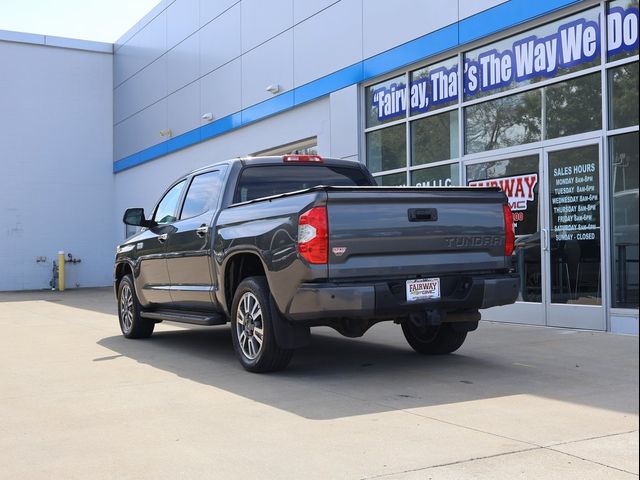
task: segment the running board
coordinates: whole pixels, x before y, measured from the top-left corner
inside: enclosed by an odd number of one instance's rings
[[[176,311],[156,310],[157,311],[148,312],[142,311],[140,314],[141,317],[159,321],[170,321],[204,326],[221,325],[226,324],[226,318],[222,315],[213,313],[200,315],[191,313],[185,313]]]

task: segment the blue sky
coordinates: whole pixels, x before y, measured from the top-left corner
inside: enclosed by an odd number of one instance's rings
[[[8,30],[113,43],[160,1],[158,0],[0,0],[0,30]]]

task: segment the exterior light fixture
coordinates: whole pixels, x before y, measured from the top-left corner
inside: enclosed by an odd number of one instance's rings
[[[203,113],[202,118],[201,116],[202,120],[209,122],[213,120],[214,118],[213,114],[209,112],[204,114]]]
[[[268,86],[267,86],[266,90],[272,94],[275,94],[279,92],[280,90],[280,86],[277,84],[273,84]]]
[[[161,137],[171,137],[172,135],[171,129],[161,129],[159,133]]]

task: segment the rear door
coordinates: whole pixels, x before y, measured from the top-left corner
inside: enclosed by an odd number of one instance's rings
[[[174,224],[175,229],[167,237],[167,263],[171,285],[171,294],[173,306],[181,308],[207,310],[213,308],[215,286],[213,279],[211,255],[212,223],[217,210],[223,186],[225,165],[217,169],[192,176],[180,213],[179,218]]]
[[[349,189],[329,189],[327,204],[329,231],[329,278],[336,280],[362,277],[383,278],[440,275],[463,272],[499,270],[505,268],[504,245],[504,194],[494,189],[446,188],[437,189],[407,188],[374,188],[357,191]]]

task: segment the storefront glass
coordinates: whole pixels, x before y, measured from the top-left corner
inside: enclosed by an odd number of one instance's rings
[[[416,186],[431,187],[452,186],[459,185],[459,163],[455,163],[416,170],[411,172],[411,185]]]
[[[466,167],[467,186],[499,186],[507,195],[513,213],[516,238],[516,248],[513,254],[513,264],[521,279],[521,290],[519,300],[530,302],[540,302],[542,298],[542,283],[539,187],[539,154],[527,156],[472,164]]]
[[[637,62],[618,66],[608,70],[609,100],[609,120],[611,129],[620,128],[637,125],[639,120],[638,103],[638,74],[639,70]]]
[[[431,163],[459,157],[458,148],[458,110],[452,110],[448,112],[419,119],[411,122],[411,145],[412,153],[411,157],[412,165],[418,165]]]
[[[600,305],[638,309],[638,0],[617,0],[597,5],[512,36],[403,73],[365,88],[365,133],[368,165],[381,184],[426,186],[471,185],[493,180],[508,190],[511,181],[537,176],[530,200],[507,193],[514,212],[518,240],[514,264],[522,279],[521,301],[524,308],[534,308],[550,324],[561,325],[568,305],[585,305],[583,313],[594,321],[583,323],[584,328],[604,328],[595,320]],[[601,192],[600,179],[605,171],[611,183]],[[611,301],[605,299],[604,285],[611,286]],[[603,272],[611,272],[612,279],[604,278]],[[603,245],[611,247],[603,256]]]
[[[541,90],[534,90],[473,105],[465,109],[465,145],[467,154],[475,153],[534,142],[541,140]]]
[[[467,52],[464,56],[464,100],[476,99],[551,78],[586,69],[600,64],[600,41],[599,8],[593,8],[522,33]]]
[[[609,144],[611,191],[611,211],[612,225],[611,234],[612,242],[612,306],[620,308],[639,308],[639,254],[638,249],[639,225],[639,138],[638,131],[610,137]]]
[[[600,72],[544,87],[545,102],[546,138],[550,139],[602,129],[602,119],[601,77]]]
[[[406,144],[405,125],[401,124],[367,133],[366,142],[368,165],[370,171],[374,173],[385,170],[391,170],[404,167],[406,166]]]

